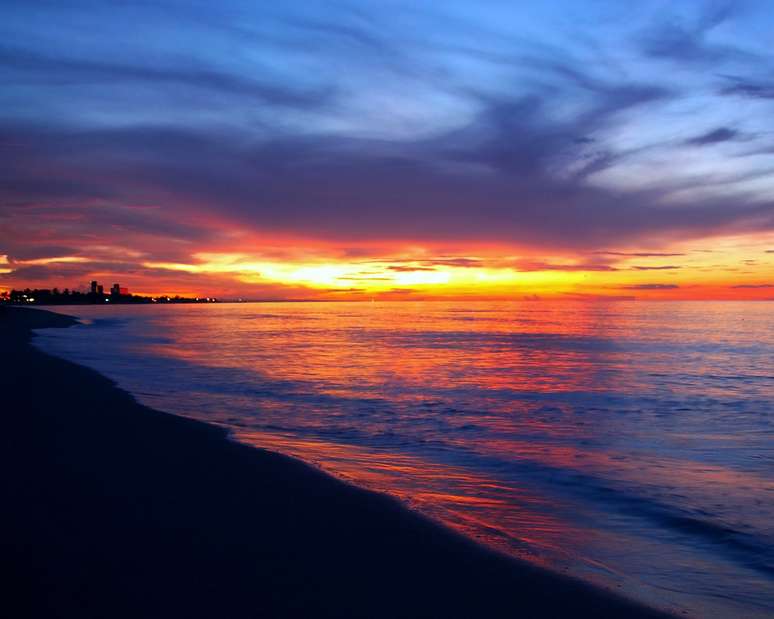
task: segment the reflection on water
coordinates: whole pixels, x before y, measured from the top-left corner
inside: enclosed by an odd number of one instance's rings
[[[669,608],[684,609],[699,617],[772,616],[774,608],[774,307],[771,303],[292,303],[151,307],[75,307],[64,310],[89,320],[83,327],[41,332],[42,347],[102,371],[150,406],[228,426],[239,440],[300,457],[358,484],[391,492],[421,511],[503,550]]]

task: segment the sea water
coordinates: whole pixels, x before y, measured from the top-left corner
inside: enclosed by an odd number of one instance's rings
[[[45,350],[99,370],[151,407],[228,427],[237,440],[295,456],[359,485],[393,494],[417,510],[502,551],[666,609],[701,617],[774,617],[774,302],[511,302],[276,303],[52,308],[83,320],[77,328],[41,330],[36,342]]]

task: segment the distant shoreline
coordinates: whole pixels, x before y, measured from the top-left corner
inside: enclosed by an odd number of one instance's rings
[[[0,312],[3,357],[4,428],[0,460],[6,474],[1,483],[5,505],[0,518],[4,567],[10,575],[8,607],[20,608],[19,617],[376,617],[664,617],[668,616],[571,579],[501,556],[408,510],[389,497],[353,487],[296,460],[229,441],[220,428],[148,409],[95,371],[42,353],[31,345],[32,329],[71,326],[75,319],[48,311],[2,306]]]
[[[15,306],[73,306],[96,305],[141,305],[164,304],[202,304],[219,303],[218,299],[214,297],[186,297],[165,295],[153,296],[136,295],[130,294],[124,289],[119,289],[117,283],[109,293],[105,293],[101,285],[98,290],[96,280],[90,292],[71,291],[66,289],[61,293],[57,288],[51,289],[34,289],[26,288],[21,290],[13,289],[8,292],[0,292],[0,304]]]

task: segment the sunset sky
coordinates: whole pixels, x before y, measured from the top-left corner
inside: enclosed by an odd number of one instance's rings
[[[111,2],[6,1],[0,9],[0,287],[85,287],[91,279],[127,286],[132,292],[272,299],[360,299],[460,297],[553,298],[774,299],[774,15],[770,2],[444,2]]]

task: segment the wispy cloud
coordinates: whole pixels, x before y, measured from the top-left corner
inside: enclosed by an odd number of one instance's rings
[[[682,252],[631,252],[609,251],[598,251],[592,253],[603,255],[626,257],[670,257],[683,256],[686,254]]]
[[[735,140],[740,137],[740,131],[726,127],[720,127],[686,140],[685,143],[691,146],[706,146]]]
[[[625,285],[620,288],[630,290],[674,290],[680,288],[680,285],[675,284],[652,283],[654,284],[639,284]]]

